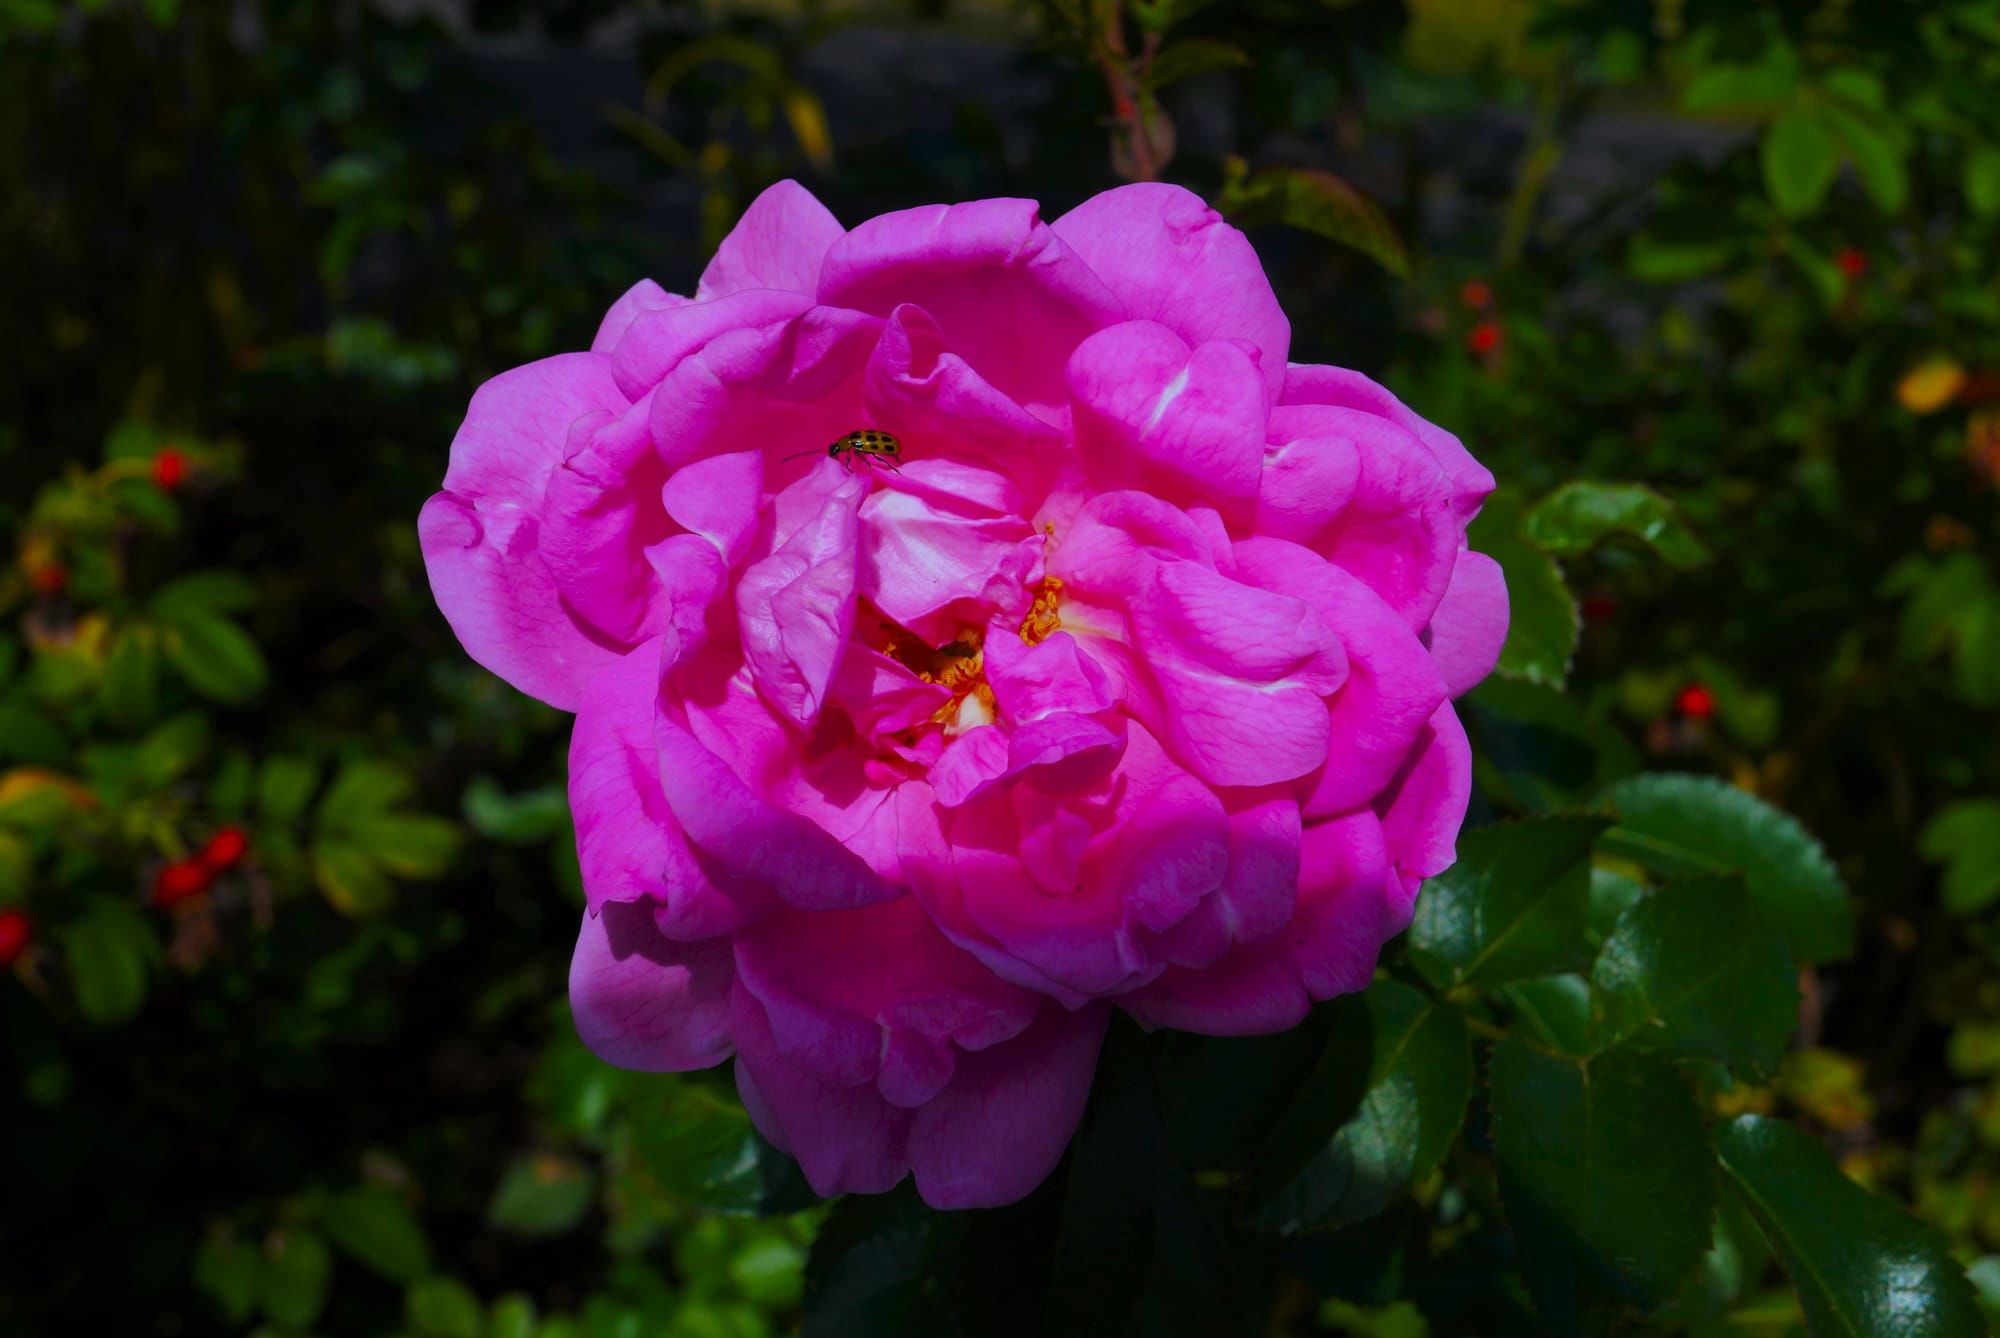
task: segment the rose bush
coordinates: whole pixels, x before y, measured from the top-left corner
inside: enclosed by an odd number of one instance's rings
[[[847,232],[805,189],[787,181],[759,197],[686,299],[643,280],[611,307],[591,348],[508,371],[477,392],[419,528],[435,597],[470,655],[519,689],[576,715],[568,779],[588,906],[572,965],[571,997],[579,1032],[606,1059],[632,1068],[683,1071],[735,1057],[737,1081],[755,1121],[823,1193],[887,1190],[906,1174],[940,1208],[1007,1203],[1031,1190],[1057,1161],[1082,1110],[1110,1006],[1155,1025],[1230,1036],[1288,1028],[1316,1001],[1366,985],[1382,942],[1406,926],[1419,882],[1449,865],[1470,789],[1468,744],[1450,703],[1491,669],[1507,626],[1500,571],[1463,538],[1493,479],[1456,441],[1357,373],[1288,363],[1289,326],[1248,241],[1188,191],[1149,183],[1106,192],[1049,225],[1030,201],[1003,199],[890,213]],[[899,462],[829,457],[828,444],[864,426],[895,434]]]

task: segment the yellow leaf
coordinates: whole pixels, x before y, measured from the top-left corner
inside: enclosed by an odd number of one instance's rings
[[[1946,357],[1933,357],[1913,368],[1899,381],[1896,392],[1898,401],[1904,409],[1913,414],[1928,414],[1946,406],[1957,394],[1965,380],[1964,370],[1956,361]]]

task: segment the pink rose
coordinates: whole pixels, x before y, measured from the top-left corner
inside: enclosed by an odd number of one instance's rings
[[[1101,194],[1049,226],[1031,201],[1000,199],[890,213],[846,232],[804,188],[785,181],[756,200],[687,299],[643,280],[611,307],[591,348],[503,373],[477,392],[419,528],[436,599],[471,656],[521,690],[576,714],[569,782],[588,903],[570,992],[580,1034],[610,1062],[651,1071],[702,1068],[732,1055],[746,1107],[822,1193],[887,1190],[908,1172],[937,1207],[1002,1204],[1028,1193],[1054,1166],[1081,1114],[1110,1005],[1149,1024],[1231,1036],[1291,1027],[1315,1001],[1365,986],[1382,943],[1406,926],[1419,882],[1449,865],[1470,789],[1467,741],[1449,701],[1491,670],[1506,628],[1506,594],[1495,563],[1465,548],[1464,530],[1493,481],[1456,441],[1357,373],[1287,363],[1289,328],[1249,242],[1186,190],[1139,184]],[[894,434],[896,459],[829,458],[825,447],[862,428]]]

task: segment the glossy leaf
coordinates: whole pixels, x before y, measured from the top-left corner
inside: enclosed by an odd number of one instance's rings
[[[1578,610],[1557,562],[1541,549],[1515,536],[1501,536],[1482,542],[1482,549],[1502,567],[1509,596],[1509,627],[1497,666],[1499,673],[1542,685],[1560,686],[1565,679],[1581,633]]]
[[[641,1166],[666,1192],[712,1212],[757,1213],[765,1200],[765,1163],[750,1119],[739,1103],[706,1087],[672,1078],[639,1079],[641,1093],[632,1127],[633,1149]]]
[[[1469,1037],[1459,1009],[1392,980],[1373,984],[1362,996],[1372,1031],[1370,1082],[1358,1110],[1294,1179],[1258,1209],[1255,1220],[1263,1228],[1288,1233],[1304,1229],[1329,1229],[1370,1218],[1385,1209],[1438,1164],[1459,1129],[1471,1083]]]
[[[1426,977],[1444,989],[1466,984],[1496,984],[1588,966],[1591,953],[1587,938],[1588,864],[1592,843],[1610,823],[1602,818],[1569,815],[1501,823],[1463,833],[1455,865],[1426,883],[1419,897],[1410,934],[1412,957]]]
[[[1782,1120],[1745,1114],[1716,1128],[1716,1146],[1727,1183],[1751,1208],[1782,1260],[1799,1294],[1812,1338],[1972,1338],[1986,1331],[1973,1289],[1963,1272],[1928,1229],[1891,1202],[1871,1194],[1844,1176],[1819,1144]]]
[[[1624,1045],[1722,1061],[1761,1073],[1773,1072],[1797,1021],[1798,993],[1792,960],[1782,940],[1756,914],[1740,874],[1706,876],[1670,884],[1638,900],[1622,914],[1601,951],[1592,972],[1592,988],[1601,1018],[1601,1043],[1608,1047]]]
[[[1824,847],[1792,817],[1755,796],[1712,777],[1656,772],[1612,785],[1604,798],[1617,823],[1604,837],[1603,847],[1667,877],[1741,870],[1759,915],[1783,936],[1794,955],[1820,963],[1845,957],[1852,949],[1852,912],[1844,886]]]
[[[850,1195],[838,1200],[814,1240],[805,1275],[805,1315],[800,1338],[891,1338],[895,1335],[950,1331],[947,1320],[954,1307],[950,1280],[962,1217],[927,1212],[908,1180],[886,1195]]]
[[[1711,555],[1663,495],[1644,485],[1579,481],[1564,485],[1543,498],[1524,516],[1522,535],[1552,554],[1568,556],[1584,553],[1611,536],[1623,534],[1644,542],[1674,567],[1691,568],[1708,561]]]
[[[1717,1191],[1714,1157],[1693,1092],[1665,1059],[1615,1053],[1583,1061],[1544,1054],[1517,1038],[1498,1046],[1491,1064],[1493,1135],[1502,1202],[1529,1289],[1550,1333],[1565,1335],[1594,1331],[1626,1306],[1648,1309],[1675,1295],[1708,1250]]]
[[[1597,1048],[1594,1031],[1590,985],[1587,979],[1577,973],[1563,973],[1514,982],[1504,988],[1503,995],[1514,1010],[1516,1022],[1529,1037],[1545,1048],[1577,1056],[1590,1054]]]

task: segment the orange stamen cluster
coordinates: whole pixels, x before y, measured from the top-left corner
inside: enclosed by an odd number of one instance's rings
[[[1056,577],[1045,577],[1036,588],[1033,603],[1020,628],[1020,637],[1030,646],[1038,644],[1062,626],[1057,610],[1063,582]]]

